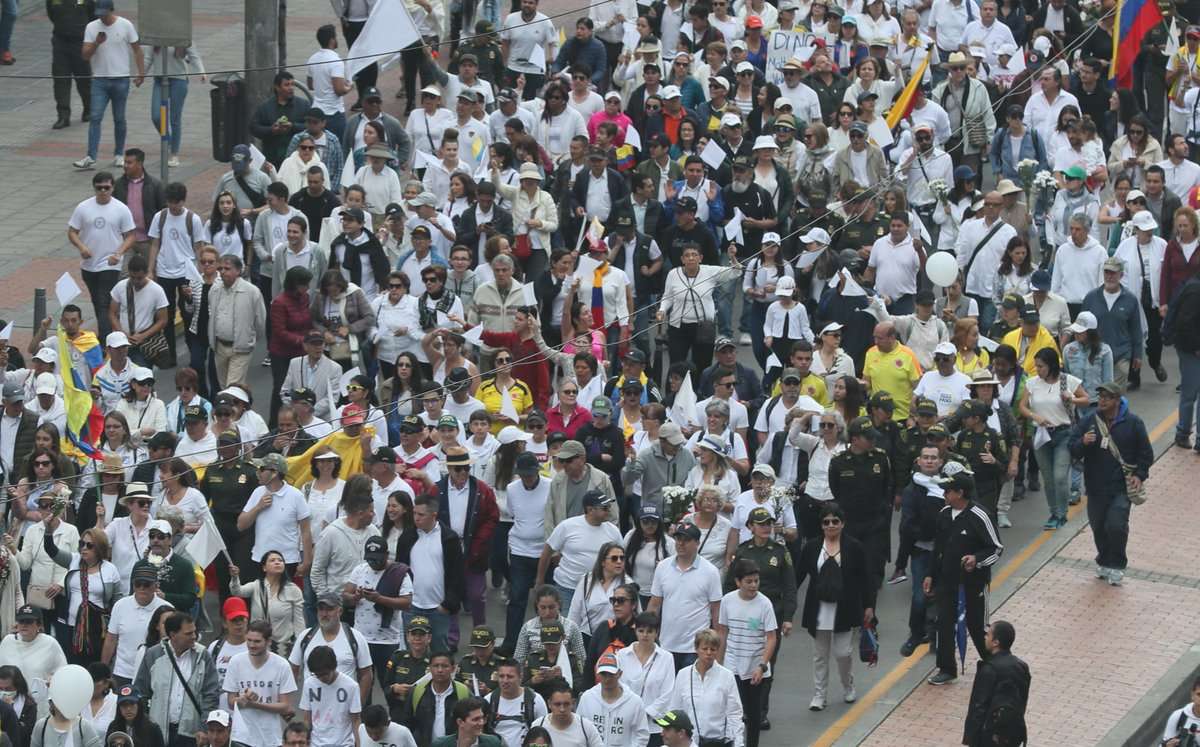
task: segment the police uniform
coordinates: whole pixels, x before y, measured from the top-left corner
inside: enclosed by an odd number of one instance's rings
[[[867,552],[868,570],[876,590],[882,585],[884,568],[889,557],[890,527],[894,491],[891,462],[884,450],[872,447],[860,454],[848,449],[833,457],[829,466],[828,481],[833,496],[845,513],[845,532],[862,542]],[[874,436],[875,430],[865,416],[854,419],[849,429],[851,435]]]
[[[426,674],[429,663],[429,656],[416,657],[406,650],[397,650],[391,656],[386,664],[387,680],[383,687],[393,722],[406,723],[410,711],[408,697],[400,697],[392,693],[391,685],[413,685]]]
[[[477,653],[472,652],[460,660],[455,678],[467,686],[472,692],[481,697],[498,688],[497,671],[499,665],[507,661],[505,657],[499,655],[493,650],[486,663],[479,660]],[[471,632],[470,643],[471,649],[478,650],[493,645],[495,640],[494,633],[485,626],[478,626]],[[476,693],[476,683],[483,686]]]
[[[865,247],[870,247],[874,245],[875,241],[889,232],[888,226],[878,216],[868,221],[860,219],[849,220],[841,232],[841,249],[849,248],[858,251]]]
[[[254,542],[254,527],[240,533],[237,527],[237,518],[243,510],[252,493],[259,487],[256,468],[248,462],[240,458],[232,462],[224,463],[219,459],[208,466],[198,488],[208,501],[215,524],[234,562],[243,573],[242,581],[250,581],[247,571],[256,567],[249,555]],[[229,597],[229,581],[228,562],[222,553],[215,561],[221,600]],[[219,437],[218,444],[224,439],[236,443],[240,441],[240,435],[227,432]]]
[[[54,77],[53,90],[59,120],[69,122],[71,106],[71,83],[73,79],[81,99],[85,122],[90,114],[91,64],[82,57],[82,47],[86,25],[96,17],[95,0],[47,0],[46,5],[47,14],[52,24],[52,50],[51,73]]]
[[[558,666],[558,656],[551,658],[544,647],[529,654],[524,665],[523,685],[537,691],[546,701],[550,700],[550,686],[553,681],[548,679],[537,683],[533,683],[533,675],[541,669]],[[543,646],[548,643],[558,643],[561,651],[566,644],[563,628],[557,623],[542,623],[540,636]],[[582,682],[582,663],[568,653],[567,656],[572,676],[573,690],[578,691]]]
[[[978,433],[965,428],[959,433],[957,441],[957,451],[963,456],[974,475],[975,493],[972,499],[987,510],[990,517],[995,524],[997,513],[997,504],[1001,487],[1007,471],[1008,449],[1002,437],[993,429],[985,425],[984,430]],[[972,410],[965,414],[986,417],[987,405],[977,400],[972,400]],[[982,461],[981,457],[986,452],[990,452],[995,461],[989,464]]]

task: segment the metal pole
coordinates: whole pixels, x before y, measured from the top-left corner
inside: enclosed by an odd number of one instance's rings
[[[159,124],[161,143],[161,158],[160,169],[161,181],[163,185],[169,183],[169,172],[168,161],[170,157],[169,146],[169,127],[168,123],[169,105],[169,82],[167,76],[167,55],[171,53],[172,48],[165,46],[160,48],[162,52],[161,77],[159,84],[160,95]]]
[[[244,51],[246,90],[247,106],[254,106],[272,96],[272,81],[279,65],[280,0],[244,0],[244,16],[245,34]],[[238,133],[235,143],[246,142],[247,132]]]
[[[35,288],[33,320],[33,327],[36,331],[47,315],[47,305],[46,292],[45,288]]]

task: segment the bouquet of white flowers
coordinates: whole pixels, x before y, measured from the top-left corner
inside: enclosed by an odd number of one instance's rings
[[[1017,167],[1018,177],[1022,186],[1028,194],[1032,186],[1033,179],[1039,168],[1040,164],[1037,160],[1031,159],[1024,159],[1018,162]]]
[[[686,515],[691,512],[697,489],[674,485],[662,487],[663,509],[663,517],[668,527],[675,525]]]
[[[784,513],[797,499],[799,495],[794,485],[777,485],[772,488],[769,498],[772,508],[772,513],[775,518],[772,539],[782,544],[786,541],[784,534]]]
[[[1057,189],[1057,182],[1051,171],[1043,170],[1037,173],[1033,180],[1033,187],[1040,189]]]
[[[927,184],[928,189],[938,202],[945,202],[949,194],[950,190],[945,180],[941,179],[933,179]]]

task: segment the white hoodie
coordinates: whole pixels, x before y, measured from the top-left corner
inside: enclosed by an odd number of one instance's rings
[[[624,687],[637,693],[643,702],[646,719],[650,733],[654,734],[661,733],[661,728],[654,721],[669,710],[675,682],[674,660],[670,653],[656,645],[654,654],[644,666],[640,661],[632,645],[617,651],[618,666],[621,671],[621,680]]]
[[[641,747],[647,744],[649,737],[648,721],[644,716],[645,709],[641,698],[627,687],[623,687],[621,695],[615,703],[606,702],[602,693],[602,685],[598,684],[581,694],[576,711],[578,717],[590,720],[600,734],[605,747]]]

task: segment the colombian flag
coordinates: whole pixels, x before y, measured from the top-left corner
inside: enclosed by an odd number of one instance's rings
[[[90,390],[90,384],[96,372],[104,363],[103,349],[94,333],[83,330],[72,340],[67,338],[65,331],[60,327],[58,331],[58,353],[64,386],[64,404],[67,415],[64,452],[74,456],[92,459],[101,459],[101,454],[96,445],[103,430],[103,417],[93,400]]]
[[[1113,30],[1113,51],[1109,79],[1115,82],[1117,88],[1133,89],[1133,66],[1139,52],[1141,43],[1148,32],[1164,19],[1155,0],[1117,0],[1116,19]]]
[[[909,116],[914,106],[915,91],[922,85],[924,75],[933,55],[929,53],[913,73],[908,83],[893,104],[886,118],[886,123],[889,129],[895,129],[903,119]]]

